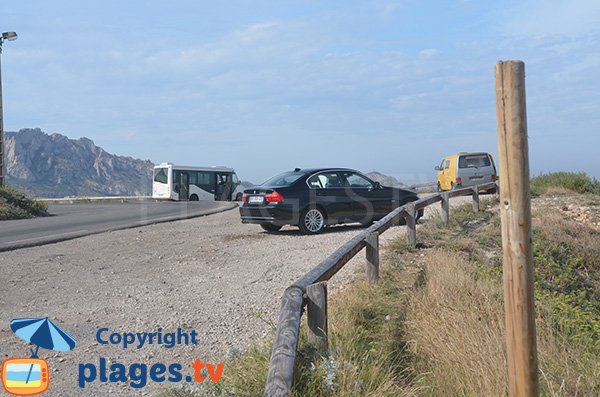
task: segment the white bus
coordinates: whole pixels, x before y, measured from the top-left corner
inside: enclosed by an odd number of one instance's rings
[[[196,167],[178,166],[171,163],[163,163],[154,167],[153,180],[153,190],[152,197],[156,199],[167,199],[181,201],[196,201],[200,200],[223,201],[241,200],[242,194],[239,180],[233,168],[223,167]]]

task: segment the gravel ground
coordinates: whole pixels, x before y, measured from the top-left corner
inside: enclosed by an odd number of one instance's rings
[[[40,349],[40,356],[49,362],[52,383],[47,396],[125,396],[154,395],[159,389],[176,385],[170,382],[154,383],[149,380],[145,388],[135,389],[124,383],[102,383],[97,379],[81,389],[77,386],[79,364],[93,363],[98,367],[101,356],[111,363],[133,364],[182,363],[184,377],[192,373],[191,365],[196,358],[214,363],[223,361],[230,355],[248,348],[251,343],[269,334],[277,320],[281,295],[286,287],[363,229],[357,226],[337,226],[318,236],[301,236],[296,228],[287,227],[277,234],[264,233],[258,225],[241,225],[237,209],[210,216],[106,233],[54,244],[1,253],[0,332],[1,359],[12,357],[28,357],[28,346],[11,332],[9,325],[12,318],[48,317],[71,333],[79,342],[74,351],[62,353]],[[178,329],[198,332],[198,344],[176,346],[170,349],[154,343],[140,348],[98,344],[95,336],[98,329],[106,327],[112,332],[173,332]],[[333,293],[365,265],[362,252],[331,280],[330,289]],[[404,226],[390,228],[380,239],[383,245],[406,232]],[[453,206],[470,198],[452,199]]]

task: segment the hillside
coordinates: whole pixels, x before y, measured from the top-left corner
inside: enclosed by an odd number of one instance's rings
[[[397,187],[406,186],[395,178],[396,177],[386,175],[381,173],[377,171],[373,171],[366,174],[368,177],[384,186]]]
[[[87,138],[71,139],[60,134],[47,134],[38,129],[22,129],[18,132],[6,132],[5,139],[7,184],[11,187],[38,197],[90,196],[151,195],[151,179],[153,162],[114,155],[95,145],[93,141]]]

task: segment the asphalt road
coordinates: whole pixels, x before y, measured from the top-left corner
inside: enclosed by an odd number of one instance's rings
[[[18,220],[0,221],[0,252],[21,248],[57,242],[102,232],[196,217],[215,213],[237,207],[237,203],[200,201],[196,202],[141,202],[88,204],[49,204],[49,217]]]

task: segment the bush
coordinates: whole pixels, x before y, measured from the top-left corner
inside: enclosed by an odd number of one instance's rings
[[[0,187],[0,220],[28,218],[38,216],[47,216],[47,204],[29,198],[22,193],[7,187]]]
[[[556,173],[541,174],[530,181],[531,191],[534,195],[539,195],[558,190],[565,190],[583,194],[585,193],[600,194],[600,182],[583,172],[578,173],[564,172],[554,172]]]

